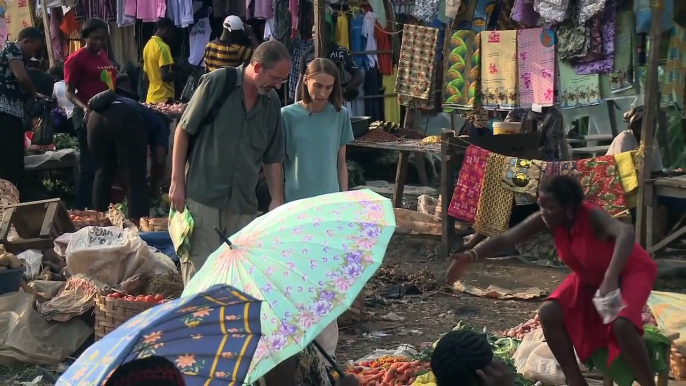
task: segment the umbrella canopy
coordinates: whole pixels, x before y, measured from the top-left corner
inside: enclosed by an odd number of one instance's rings
[[[101,385],[118,366],[133,360],[154,355],[162,356],[174,363],[183,374],[187,385],[225,385],[242,384],[245,379],[261,333],[260,314],[260,301],[229,286],[217,286],[209,288],[203,292],[156,306],[134,317],[86,350],[57,382],[57,386]]]
[[[248,382],[255,381],[282,361],[302,350],[331,323],[350,307],[366,283],[381,265],[387,246],[396,227],[393,208],[389,200],[369,190],[363,190],[330,194],[288,203],[260,217],[230,238],[231,246],[223,245],[211,255],[201,269],[188,283],[182,295],[187,296],[204,291],[213,284],[230,284],[263,302],[261,312],[263,334],[250,367]]]

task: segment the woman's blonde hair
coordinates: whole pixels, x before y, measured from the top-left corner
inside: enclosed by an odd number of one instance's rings
[[[316,58],[308,65],[303,78],[303,85],[301,93],[301,99],[306,104],[312,103],[312,98],[309,94],[308,88],[305,83],[306,79],[315,75],[322,73],[332,76],[334,80],[333,88],[328,100],[334,107],[337,112],[339,112],[343,104],[342,88],[340,82],[339,72],[337,67],[331,60],[324,58]]]

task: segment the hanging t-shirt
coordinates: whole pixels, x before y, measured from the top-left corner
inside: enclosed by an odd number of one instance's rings
[[[65,82],[74,86],[77,92],[77,96],[82,102],[87,103],[92,97],[101,92],[108,90],[114,90],[117,72],[116,68],[112,64],[109,59],[106,52],[101,50],[98,54],[92,54],[85,46],[68,57],[64,65],[64,70]]]
[[[397,101],[397,96],[389,96],[384,98],[384,117],[386,121],[400,124],[400,106]],[[385,89],[384,94],[392,94],[395,86],[397,75],[397,66],[393,70],[392,75],[382,75],[382,87]]]
[[[348,19],[345,14],[339,14],[337,18],[336,25],[336,32],[335,34],[336,38],[336,42],[339,46],[343,47],[348,50],[350,50],[349,32]]]
[[[374,34],[376,22],[375,14],[372,12],[368,12],[364,17],[361,32],[363,37],[366,38],[366,41],[364,50],[368,52],[373,51],[377,51],[377,42]],[[378,59],[377,54],[373,53],[368,53],[367,56],[368,63],[368,67],[378,67]]]
[[[381,53],[377,54],[380,74],[384,75],[392,75],[393,71],[393,55],[392,53],[393,49],[390,38],[390,35],[387,30],[382,28],[378,22],[376,22],[375,29],[374,35],[377,41],[377,49],[381,52],[389,52],[387,53]]]
[[[138,0],[136,5],[137,13],[137,18],[145,22],[157,22],[160,18],[165,16],[167,9],[166,0]]]
[[[205,55],[205,48],[210,41],[211,27],[209,17],[201,18],[201,19],[191,27],[189,40],[190,46],[190,51],[189,62],[194,65],[199,65],[204,66],[203,56]]]
[[[364,15],[357,15],[352,18],[351,25],[351,52],[359,52],[364,51],[364,43],[362,33],[362,29],[364,21]],[[353,55],[353,59],[356,63],[359,68],[366,68],[366,55]]]

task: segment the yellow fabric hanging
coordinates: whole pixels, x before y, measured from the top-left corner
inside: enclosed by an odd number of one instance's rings
[[[386,121],[400,124],[400,105],[398,104],[396,96],[391,96],[387,97],[384,97],[384,117]],[[396,65],[396,67],[394,67],[392,75],[382,75],[382,86],[385,90],[384,94],[392,94],[394,89],[397,77],[398,70]]]
[[[337,18],[335,38],[336,38],[336,43],[350,51],[349,32],[349,23],[347,15],[340,13]]]
[[[626,195],[633,193],[638,187],[638,178],[632,154],[632,152],[623,152],[614,155],[615,160],[623,189]]]

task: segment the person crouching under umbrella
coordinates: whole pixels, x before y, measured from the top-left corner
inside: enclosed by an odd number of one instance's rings
[[[89,102],[89,108],[92,112],[87,124],[88,136],[88,146],[94,157],[96,170],[93,192],[93,208],[98,211],[106,211],[110,203],[111,187],[115,176],[119,171],[119,181],[127,192],[128,209],[127,216],[130,220],[137,224],[140,218],[149,215],[151,197],[146,177],[148,148],[152,157],[151,178],[152,192],[159,193],[159,185],[164,173],[169,141],[169,127],[156,112],[131,99],[117,95],[114,91],[108,90],[93,97]]]
[[[159,356],[152,356],[147,358],[137,359],[124,364],[115,370],[106,382],[104,386],[185,386],[186,384],[182,374],[175,364],[163,357]]]

